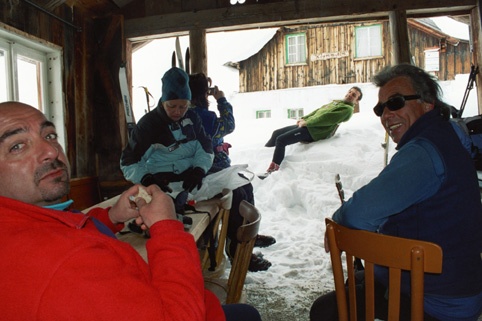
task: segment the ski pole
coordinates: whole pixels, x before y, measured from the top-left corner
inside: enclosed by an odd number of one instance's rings
[[[344,199],[344,192],[340,177],[339,173],[338,175],[337,173],[335,176],[335,185],[337,189],[341,203],[343,204],[345,200]]]
[[[149,92],[147,87],[141,86],[139,87],[142,88],[143,88],[146,96],[147,105],[147,109],[149,113],[150,111],[150,107],[153,107],[150,104],[150,98],[149,98],[150,96],[153,100],[154,98],[150,92]]]
[[[335,185],[337,189],[340,199],[341,203],[343,204],[345,201],[345,199],[343,187],[341,181],[340,175],[336,173],[335,178]],[[354,264],[355,272],[358,271],[364,270],[364,267],[362,262],[360,258],[355,257],[354,260]]]
[[[479,67],[474,67],[476,66],[472,65],[466,90],[463,97],[460,109],[458,113],[458,118],[461,118],[470,92],[476,79],[476,76],[479,72]]]
[[[384,167],[387,166],[388,162],[388,156],[389,140],[390,138],[388,132],[385,132],[385,139],[383,144],[382,142],[382,148],[384,148]]]

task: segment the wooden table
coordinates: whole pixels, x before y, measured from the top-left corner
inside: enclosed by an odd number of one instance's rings
[[[219,210],[217,207],[213,206],[213,208],[208,211],[198,213],[188,214],[185,215],[192,218],[193,222],[192,226],[186,231],[193,235],[195,241],[197,242],[200,238],[208,226],[210,222],[217,214]],[[132,245],[141,256],[147,261],[147,254],[145,245],[147,240],[144,236],[136,233],[119,233],[116,235],[119,240],[126,242]],[[99,207],[104,208],[112,206],[116,203],[120,196],[119,195],[95,205],[84,210],[82,212],[86,213],[93,208]],[[126,232],[126,229],[122,230]],[[211,215],[208,213],[210,211]]]
[[[147,258],[146,243],[148,239],[141,234],[135,233],[130,232],[125,234],[119,233],[116,235],[119,240],[129,243],[144,259],[147,263]],[[210,223],[210,215],[207,213],[197,213],[193,214],[185,214],[193,219],[193,223],[191,227],[186,231],[193,235],[195,241],[197,242]]]

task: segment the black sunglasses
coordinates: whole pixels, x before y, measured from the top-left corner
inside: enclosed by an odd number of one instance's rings
[[[408,95],[406,96],[399,95],[392,97],[389,99],[384,103],[378,103],[373,109],[374,113],[379,117],[381,117],[383,113],[384,108],[387,107],[389,110],[394,111],[398,110],[405,106],[405,102],[408,100],[412,100],[419,99],[422,97],[419,95]]]

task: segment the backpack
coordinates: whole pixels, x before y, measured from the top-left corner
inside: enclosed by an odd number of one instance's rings
[[[478,171],[482,171],[482,115],[475,116],[463,118],[451,118],[450,121],[462,144],[468,152],[474,162],[475,167]]]

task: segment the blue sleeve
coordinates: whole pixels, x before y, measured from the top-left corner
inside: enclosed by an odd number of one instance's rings
[[[212,135],[214,139],[218,139],[223,137],[233,132],[235,128],[235,122],[232,105],[227,101],[225,97],[218,98],[218,104],[219,118],[217,118],[215,128],[217,128],[213,131]]]
[[[399,213],[412,205],[427,199],[438,191],[445,177],[445,166],[438,150],[428,140],[415,139],[404,146],[395,154],[388,165],[384,168],[380,174],[366,185],[354,193],[352,197],[339,208],[333,215],[333,219],[340,224],[352,228],[375,231],[386,221],[389,216]]]

